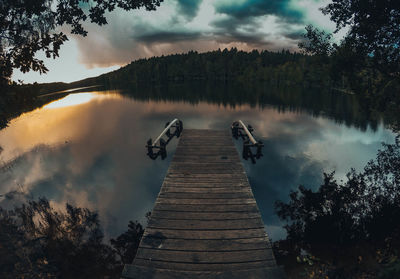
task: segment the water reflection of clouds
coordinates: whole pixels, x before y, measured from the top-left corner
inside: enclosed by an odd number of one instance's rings
[[[233,121],[240,119],[252,124],[256,133],[265,143],[264,157],[255,165],[244,163],[265,223],[273,239],[282,237],[281,223],[273,212],[273,204],[276,199],[286,200],[290,191],[300,184],[315,188],[321,181],[322,171],[335,167],[342,172],[348,170],[345,156],[351,153],[359,165],[374,157],[380,141],[391,141],[393,137],[390,132],[380,127],[375,134],[371,131],[362,132],[354,128],[344,127],[324,118],[315,118],[304,113],[285,112],[281,113],[271,107],[261,110],[245,105],[234,108],[202,103],[194,105],[182,102],[136,101],[115,94],[92,94],[89,100],[78,105],[47,107],[23,115],[11,122],[10,127],[0,131],[0,145],[4,148],[0,158],[7,166],[0,175],[0,194],[18,189],[18,185],[34,197],[45,196],[52,200],[54,205],[60,207],[66,202],[98,210],[107,234],[113,236],[125,229],[129,219],[137,219],[143,222],[145,213],[152,208],[172,156],[168,156],[166,161],[152,161],[146,157],[144,145],[149,137],[156,137],[164,126],[165,122],[177,117],[183,120],[185,128],[201,128],[228,129]],[[175,139],[168,147],[168,152],[172,154],[177,144]],[[10,202],[3,199],[0,206]]]
[[[3,161],[8,161],[17,156],[24,153],[41,144],[51,145],[56,145],[75,140],[79,140],[85,137],[85,132],[90,130],[92,122],[92,115],[88,114],[91,110],[92,104],[83,104],[79,106],[58,106],[57,102],[63,103],[64,98],[51,104],[56,104],[57,109],[49,109],[45,107],[22,115],[18,118],[11,121],[8,128],[0,132],[0,143],[4,148],[1,157]],[[92,103],[96,99],[92,96]]]
[[[55,101],[48,104],[43,107],[43,108],[47,109],[62,108],[60,107],[75,106],[81,104],[87,103],[88,102],[94,98],[96,98],[96,94],[94,93],[81,93],[77,94],[71,94],[60,100]]]
[[[260,113],[257,121],[250,121],[265,146],[263,150],[264,157],[254,165],[245,161],[246,170],[265,223],[271,238],[275,239],[283,237],[282,223],[274,212],[274,202],[279,199],[287,202],[290,191],[296,190],[300,184],[315,189],[322,183],[322,172],[336,171],[337,179],[343,179],[352,166],[361,171],[367,161],[375,157],[376,152],[379,148],[382,141],[393,142],[394,138],[392,133],[381,126],[375,132],[370,129],[364,132],[351,127],[340,125],[325,118],[314,118],[304,114],[289,113],[281,114],[272,113],[268,114]]]
[[[11,171],[1,177],[1,190],[6,192],[15,189],[16,183],[23,185],[25,190],[35,197],[45,196],[53,200],[53,204],[61,205],[68,202],[98,210],[108,233],[114,235],[122,231],[130,219],[144,220],[145,213],[151,209],[169,162],[151,161],[145,155],[144,144],[149,136],[156,135],[163,126],[164,121],[169,118],[168,113],[158,113],[146,112],[146,105],[118,97],[102,102],[95,98],[89,102],[78,106],[60,107],[51,111],[43,109],[32,114],[26,114],[18,121],[17,125],[11,126],[2,132],[1,144],[5,147],[6,152],[2,154],[2,160],[13,164]],[[15,141],[21,133],[18,131],[24,132],[24,141]],[[175,143],[172,143],[168,151],[173,151]],[[24,129],[27,125],[38,130],[30,129]]]
[[[316,187],[321,180],[323,168],[323,163],[308,156],[304,152],[311,141],[320,139],[322,135],[321,127],[315,123],[315,119],[302,114],[293,114],[289,113],[286,117],[275,117],[272,121],[269,117],[270,125],[266,131],[261,125],[254,126],[256,131],[260,130],[260,137],[264,143],[263,159],[259,160],[256,165],[252,165],[248,162],[245,162],[246,171],[248,175],[255,196],[260,209],[263,214],[263,219],[267,227],[267,231],[272,239],[276,239],[283,236],[282,224],[278,218],[274,213],[274,203],[277,199],[286,201],[291,190],[295,190],[300,184],[306,185],[309,187]]]

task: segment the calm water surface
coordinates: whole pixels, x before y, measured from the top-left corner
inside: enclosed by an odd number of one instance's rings
[[[243,161],[266,227],[271,238],[276,240],[284,236],[282,224],[274,213],[273,204],[276,199],[287,200],[289,193],[301,184],[316,189],[322,181],[322,172],[336,171],[337,179],[342,179],[351,167],[361,170],[367,161],[374,157],[382,142],[394,143],[394,135],[379,122],[373,123],[373,130],[367,122],[360,125],[360,121],[344,119],[343,112],[337,114],[324,108],[319,112],[303,98],[316,99],[311,96],[297,96],[302,104],[285,106],[273,96],[268,96],[262,105],[241,103],[233,106],[231,102],[208,102],[201,99],[186,101],[175,98],[143,98],[146,94],[142,92],[137,97],[115,90],[77,93],[69,95],[32,112],[26,113],[11,121],[9,127],[0,131],[0,165],[0,206],[11,207],[28,198],[47,197],[55,207],[62,207],[67,203],[98,210],[106,235],[113,237],[125,230],[129,220],[138,220],[145,223],[145,214],[152,209],[177,143],[176,138],[168,145],[168,159],[154,161],[148,158],[144,146],[149,137],[155,138],[163,129],[165,122],[177,117],[183,121],[186,128],[228,129],[233,121],[240,119],[254,127],[256,136],[264,142],[264,156],[256,165]],[[356,118],[353,110],[350,119]],[[241,145],[237,143],[238,151],[241,152]]]

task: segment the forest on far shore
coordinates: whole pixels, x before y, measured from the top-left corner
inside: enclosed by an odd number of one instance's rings
[[[241,83],[241,87],[252,86],[259,83],[267,84],[272,88],[290,88],[294,86],[315,91],[320,89],[322,94],[333,91],[356,95],[364,113],[368,114],[375,111],[389,113],[394,116],[391,121],[395,124],[399,122],[395,115],[400,109],[400,80],[398,76],[380,71],[374,67],[368,67],[373,61],[364,61],[362,68],[359,61],[348,61],[344,53],[329,56],[325,55],[311,55],[285,50],[274,52],[265,50],[246,52],[233,48],[200,53],[191,50],[187,53],[141,59],[135,61],[113,72],[71,83],[27,84],[21,86],[13,82],[0,97],[0,113],[1,123],[4,128],[10,118],[43,103],[45,99],[38,100],[37,96],[56,91],[73,88],[95,85],[102,85],[108,88],[134,88],[142,86],[154,86],[201,81],[210,83],[227,84]],[[253,101],[252,96],[248,96],[249,102]]]
[[[265,50],[254,50],[250,52],[243,51],[236,48],[226,49],[201,53],[191,51],[184,53],[136,60],[118,70],[100,76],[96,78],[80,81],[84,83],[91,83],[95,82],[116,87],[125,86],[140,83],[146,83],[159,84],[173,81],[178,82],[198,80],[217,81],[222,81],[226,82],[233,81],[249,82],[254,81],[264,81],[276,86],[299,85],[306,87],[325,87],[341,89],[351,92],[378,92],[385,88],[388,82],[393,80],[390,76],[386,77],[379,71],[367,68],[350,70],[352,61],[343,61],[337,57],[330,57],[318,55],[312,55],[284,50],[276,52]]]

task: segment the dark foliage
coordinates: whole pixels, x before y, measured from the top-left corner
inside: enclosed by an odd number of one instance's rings
[[[339,45],[333,44],[331,41],[332,36],[311,26],[306,27],[306,41],[299,44],[298,46],[310,54],[333,56],[335,62],[339,62],[338,65],[346,63],[347,67],[339,67],[340,72],[345,72],[358,71],[361,69],[367,69],[374,71],[378,71],[385,76],[400,77],[400,5],[398,1],[390,0],[374,0],[370,1],[366,0],[333,0],[331,4],[322,9],[323,13],[330,16],[330,18],[336,25],[336,32],[345,27],[350,28],[345,37]]]
[[[142,59],[132,62],[128,65],[116,71],[102,75],[95,79],[90,80],[91,83],[99,83],[114,86],[129,86],[140,83],[151,84],[164,84],[171,81],[178,82],[198,80],[219,81],[225,82],[236,81],[244,81],[246,82],[259,80],[268,82],[279,87],[288,84],[300,84],[306,87],[318,86],[319,87],[330,86],[333,82],[329,76],[327,64],[321,64],[317,58],[285,50],[278,52],[262,51],[254,50],[250,52],[239,51],[235,48],[231,48],[230,50],[226,49],[201,53],[195,51],[191,51],[187,53]]]
[[[331,55],[334,51],[336,45],[332,44],[332,34],[327,33],[324,31],[319,30],[311,25],[305,26],[306,32],[303,36],[308,40],[299,43],[299,48],[303,50],[306,53],[312,55],[319,55],[326,56]]]
[[[137,222],[130,221],[128,225],[128,230],[119,236],[115,239],[111,239],[111,244],[120,258],[123,264],[127,264],[132,263],[134,258],[141,239],[144,232],[144,230],[141,224]]]
[[[395,261],[400,251],[400,226],[398,221],[400,217],[400,137],[397,137],[395,144],[383,144],[383,149],[379,151],[376,159],[369,162],[361,173],[350,170],[346,181],[337,182],[334,178],[334,173],[324,175],[324,182],[316,192],[300,186],[298,191],[292,192],[288,203],[280,201],[276,202],[277,213],[280,218],[287,221],[286,229],[288,234],[287,240],[291,245],[291,251],[298,254],[301,249],[305,250],[325,262],[333,265],[336,272],[342,272],[344,277],[337,278],[357,278],[361,271],[373,274],[392,274],[399,268]],[[398,277],[400,273],[396,273]]]
[[[399,1],[391,0],[334,0],[329,5],[321,9],[324,14],[329,15],[331,20],[336,24],[336,32],[345,27],[349,30],[343,40],[337,45],[331,42],[332,36],[311,26],[306,27],[306,41],[299,44],[299,47],[307,53],[319,56],[322,61],[329,61],[330,69],[330,77],[337,82],[342,80],[342,88],[346,87],[361,96],[363,105],[367,109],[373,108],[380,111],[400,111],[400,90],[398,86],[400,82],[400,7]],[[399,122],[398,116],[394,122]]]
[[[32,201],[10,211],[0,208],[0,256],[2,260],[0,266],[0,278],[119,278],[123,264],[132,260],[134,256],[143,232],[142,225],[130,221],[129,230],[115,240],[111,240],[111,245],[104,244],[103,235],[97,214],[87,209],[75,207],[67,204],[65,210],[55,210],[47,200],[42,198],[37,201]]]
[[[66,25],[71,27],[71,33],[86,36],[87,32],[83,27],[82,23],[90,19],[90,22],[100,25],[108,24],[104,15],[104,13],[113,11],[117,7],[126,10],[137,9],[143,7],[149,10],[154,10],[163,0],[87,0],[75,1],[53,0],[1,0],[0,6],[0,85],[8,83],[14,69],[20,69],[23,73],[31,70],[45,73],[48,71],[42,60],[36,58],[35,55],[38,51],[43,51],[49,59],[58,57],[60,46],[68,39],[66,35],[61,32],[56,32],[56,27]]]
[[[349,27],[349,31],[346,37],[346,43],[348,43],[354,48],[356,52],[365,55],[371,55],[375,64],[382,72],[400,75],[400,5],[398,1],[394,0],[333,0],[331,4],[322,9],[323,13],[329,15],[331,20],[336,23],[337,31],[344,27]]]

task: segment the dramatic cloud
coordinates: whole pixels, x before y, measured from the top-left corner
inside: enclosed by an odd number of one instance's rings
[[[303,21],[303,14],[297,10],[293,8],[290,4],[292,0],[267,0],[269,1],[261,0],[238,0],[234,1],[228,0],[224,0],[216,2],[215,6],[218,13],[223,13],[236,18],[247,18],[260,16],[267,15],[275,15],[285,21],[291,22],[302,23]]]
[[[80,62],[90,68],[102,66],[123,65],[135,59],[166,54],[185,52],[189,50],[206,51],[220,48],[236,46],[240,49],[248,50],[256,48],[260,49],[279,50],[283,48],[295,50],[307,23],[315,23],[309,17],[305,6],[309,5],[311,9],[317,11],[323,4],[318,1],[310,0],[312,3],[301,1],[294,2],[290,0],[282,1],[245,0],[229,1],[213,1],[209,0],[195,1],[172,0],[164,2],[158,10],[150,12],[141,10],[132,12],[118,11],[108,15],[108,26],[102,27],[88,25],[89,33],[88,38],[77,38],[80,54]]]
[[[201,2],[202,1],[194,0],[178,0],[178,11],[179,13],[184,15],[188,18],[192,18],[195,17],[199,9]]]
[[[57,60],[47,60],[46,64],[50,68],[49,81],[57,80],[57,75],[59,81],[69,81],[83,78],[96,73],[93,69],[103,68],[103,73],[112,66],[121,66],[140,58],[186,52],[190,50],[195,50],[200,52],[233,47],[244,50],[260,49],[277,50],[285,49],[296,50],[305,26],[310,23],[329,31],[333,30],[334,26],[327,17],[323,16],[319,8],[327,4],[329,0],[218,0],[169,0],[163,2],[156,11],[137,10],[128,12],[120,9],[106,15],[108,24],[100,27],[93,24],[86,24],[85,28],[89,31],[88,37],[70,36],[71,41],[62,49],[61,58]],[[24,75],[16,74],[13,79],[19,78],[29,81]],[[68,75],[59,69],[69,69]],[[82,65],[91,71],[84,71]],[[40,81],[37,74],[33,76]]]

